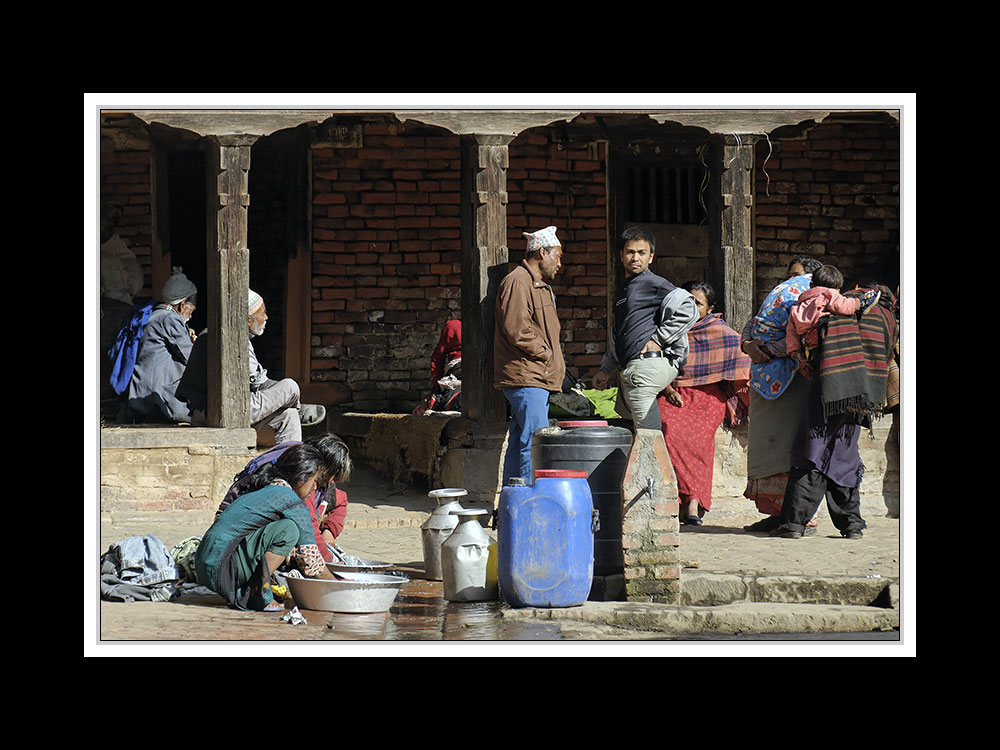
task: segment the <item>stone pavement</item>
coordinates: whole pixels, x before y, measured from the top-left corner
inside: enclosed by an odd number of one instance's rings
[[[681,526],[681,605],[594,601],[570,609],[514,609],[498,603],[477,621],[457,623],[452,630],[484,639],[611,641],[772,634],[776,640],[789,633],[880,632],[900,646],[906,644],[902,602],[913,603],[900,591],[913,590],[914,535],[906,533],[905,520],[888,517],[880,499],[864,498],[863,511],[868,527],[862,540],[843,540],[821,508],[817,535],[795,541],[744,531],[743,526],[762,518],[746,498],[717,497],[702,527]],[[435,505],[424,493],[413,490],[393,495],[390,482],[362,467],[345,487],[350,500],[347,522],[338,542],[344,551],[360,557],[392,563],[410,576],[393,609],[435,614],[433,619],[410,618],[408,632],[395,614],[388,626],[386,615],[333,615],[312,612],[307,626],[292,626],[276,616],[230,610],[218,596],[185,595],[170,603],[97,601],[93,637],[86,645],[182,643],[207,645],[222,642],[254,643],[296,640],[429,640],[453,637],[441,630],[421,632],[427,622],[436,627],[458,622],[461,605],[441,600],[441,583],[423,580],[421,525]],[[108,546],[129,535],[153,534],[169,547],[188,537],[202,535],[215,514],[205,511],[179,511],[167,513],[101,514],[94,562]],[[464,605],[470,617],[476,605]],[[494,629],[483,630],[486,618]]]

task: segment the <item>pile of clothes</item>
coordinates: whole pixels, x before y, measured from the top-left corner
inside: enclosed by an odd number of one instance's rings
[[[102,599],[110,601],[130,602],[137,601],[170,601],[176,599],[184,592],[198,587],[195,571],[195,561],[200,537],[190,537],[168,550],[162,541],[152,535],[128,537],[114,544],[101,556],[100,593]]]

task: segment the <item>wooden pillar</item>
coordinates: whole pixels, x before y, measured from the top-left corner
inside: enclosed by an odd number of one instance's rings
[[[716,276],[722,283],[724,309],[728,324],[739,332],[755,313],[754,294],[755,265],[754,260],[755,221],[754,200],[754,144],[760,137],[726,135],[723,140],[722,157],[720,215],[721,228],[719,266]]]
[[[207,273],[208,287],[202,297],[208,309],[208,422],[211,427],[245,428],[250,426],[248,301],[249,275],[249,251],[247,247],[248,177],[251,147],[257,137],[249,135],[220,135],[210,137],[208,180],[209,217],[208,222]]]
[[[506,402],[501,392],[493,388],[493,358],[494,312],[496,293],[500,282],[507,272],[508,252],[506,233],[506,170],[508,166],[508,145],[514,136],[498,135],[468,135],[461,138],[462,172],[462,336],[463,352],[462,403],[463,417],[488,422],[506,422]]]

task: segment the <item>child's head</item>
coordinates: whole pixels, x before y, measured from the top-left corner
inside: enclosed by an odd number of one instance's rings
[[[835,266],[829,265],[823,265],[813,272],[811,287],[824,287],[833,289],[839,291],[843,286],[844,282],[844,278],[842,274]]]

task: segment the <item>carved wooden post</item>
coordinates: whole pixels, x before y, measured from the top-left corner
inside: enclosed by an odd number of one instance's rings
[[[499,283],[507,272],[508,250],[506,243],[506,170],[508,166],[508,145],[514,137],[495,135],[462,136],[462,267],[463,384],[462,403],[463,415],[471,419],[498,422],[506,422],[506,403],[501,393],[493,388],[494,304]]]
[[[755,136],[737,136],[726,135],[722,152],[721,195],[721,251],[719,277],[722,283],[724,308],[728,324],[739,332],[756,311],[754,304],[754,178],[754,144],[759,138]]]
[[[249,391],[249,336],[248,325],[249,251],[247,247],[248,175],[250,164],[250,149],[257,136],[243,135],[211,136],[208,198],[209,202],[207,279],[208,287],[202,297],[207,305],[208,329],[208,422],[211,427],[245,428],[250,426]]]

